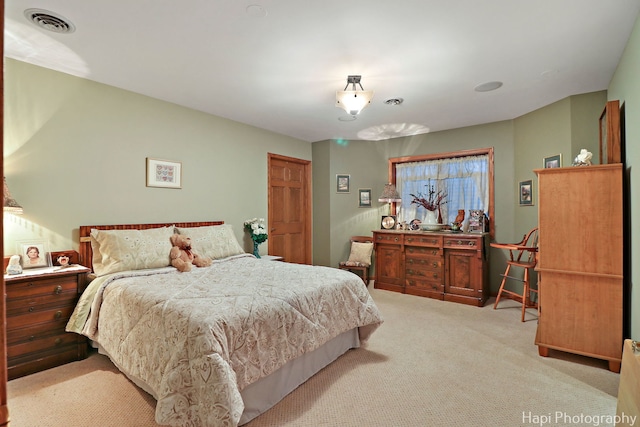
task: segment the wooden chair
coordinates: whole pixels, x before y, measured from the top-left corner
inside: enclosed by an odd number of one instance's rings
[[[348,261],[341,261],[338,268],[351,271],[361,277],[365,285],[368,283],[370,266],[371,266],[371,257],[373,249],[373,237],[367,236],[354,236],[350,237],[351,247]]]
[[[538,295],[538,289],[532,289],[530,285],[530,278],[529,271],[535,268],[537,262],[538,240],[538,228],[536,227],[526,234],[521,242],[512,244],[508,243],[491,243],[491,247],[507,250],[509,251],[509,258],[505,272],[501,275],[503,278],[494,305],[495,310],[503,293],[513,297],[517,300],[522,302],[522,310],[521,321],[524,322],[526,308],[538,308],[537,297],[535,302],[531,300],[532,293]],[[523,287],[522,294],[512,290],[504,289],[508,278],[523,282]],[[523,278],[508,275],[512,267],[519,267],[524,269]]]

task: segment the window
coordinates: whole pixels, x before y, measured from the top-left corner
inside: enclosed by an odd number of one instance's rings
[[[425,217],[426,213],[423,207],[410,203],[413,199],[411,194],[427,196],[430,187],[447,194],[445,203],[441,205],[442,222],[446,224],[454,221],[460,208],[465,211],[465,221],[469,216],[469,210],[483,210],[488,218],[493,219],[494,210],[493,203],[493,148],[430,155],[395,158],[389,160],[390,179],[395,185],[402,199],[401,203],[396,203],[393,208],[399,220],[409,222],[416,218],[421,220]],[[493,237],[494,223],[490,220],[490,232]]]

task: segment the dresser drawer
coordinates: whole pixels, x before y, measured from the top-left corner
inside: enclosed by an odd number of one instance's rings
[[[443,270],[442,265],[435,267],[430,266],[432,265],[415,265],[413,266],[406,266],[405,271],[405,276],[407,279],[412,278],[416,279],[443,282]]]
[[[462,237],[457,238],[453,237],[444,237],[444,247],[447,248],[463,249],[478,250],[483,250],[481,237]]]
[[[8,367],[7,371],[9,380],[24,376],[30,374],[84,358],[87,354],[79,351],[79,345],[72,345],[32,354],[25,356],[8,359]]]
[[[426,292],[428,293],[428,296],[435,297],[441,299],[444,292],[444,287],[441,280],[426,280],[411,278],[406,278],[406,287],[407,293]]]
[[[407,256],[416,257],[416,256],[425,257],[435,257],[442,256],[443,253],[441,249],[436,247],[416,246],[405,246],[405,252]]]
[[[6,286],[6,296],[8,306],[13,300],[27,298],[32,298],[40,296],[54,296],[67,293],[73,295],[77,295],[77,276],[73,276],[44,279],[22,280],[14,283],[12,282]]]
[[[7,329],[7,345],[12,345],[24,341],[39,339],[47,336],[60,334],[64,332],[69,319],[64,318],[58,321],[43,323],[41,323],[20,328]]]
[[[374,241],[377,243],[385,243],[402,244],[403,242],[403,235],[399,233],[374,233],[375,237],[374,236]]]
[[[439,235],[435,235],[421,234],[416,233],[405,236],[405,245],[414,246],[423,246],[441,248],[443,240],[443,236]]]
[[[58,349],[68,345],[76,345],[78,341],[78,334],[66,333],[62,330],[56,335],[49,336],[42,338],[29,340],[16,344],[11,345],[7,347],[7,356],[10,360],[17,357],[24,356],[31,353]]]
[[[30,308],[26,308],[24,313],[6,317],[6,327],[7,331],[28,326],[45,323],[52,323],[69,319],[74,309],[74,305],[70,305],[65,307],[58,307],[40,310],[36,310],[30,311]]]

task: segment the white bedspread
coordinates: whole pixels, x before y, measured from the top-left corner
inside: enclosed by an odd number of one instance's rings
[[[315,349],[345,331],[358,327],[362,343],[382,322],[382,318],[362,281],[355,274],[332,268],[259,260],[250,255],[242,255],[215,262],[210,268],[194,268],[190,273],[179,273],[171,269],[161,269],[152,274],[148,271],[120,273],[96,279],[86,291],[68,325],[67,330],[84,334],[100,344],[121,369],[148,385],[157,400],[156,420],[159,424],[181,426],[237,426],[244,407],[240,394],[244,387],[273,372],[290,360]]]

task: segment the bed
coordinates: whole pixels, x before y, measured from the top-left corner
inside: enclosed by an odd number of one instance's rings
[[[232,228],[221,221],[205,222],[80,226],[80,263],[92,269],[95,277],[84,291],[67,326],[67,331],[83,334],[128,377],[157,400],[155,419],[158,424],[177,426],[235,426],[245,424],[274,405],[303,382],[346,352],[366,341],[383,320],[361,279],[348,271],[331,268],[262,260],[244,252],[235,237]],[[196,252],[213,259],[212,267],[194,268],[189,272],[180,274],[169,262],[170,236],[175,232],[188,235]]]

